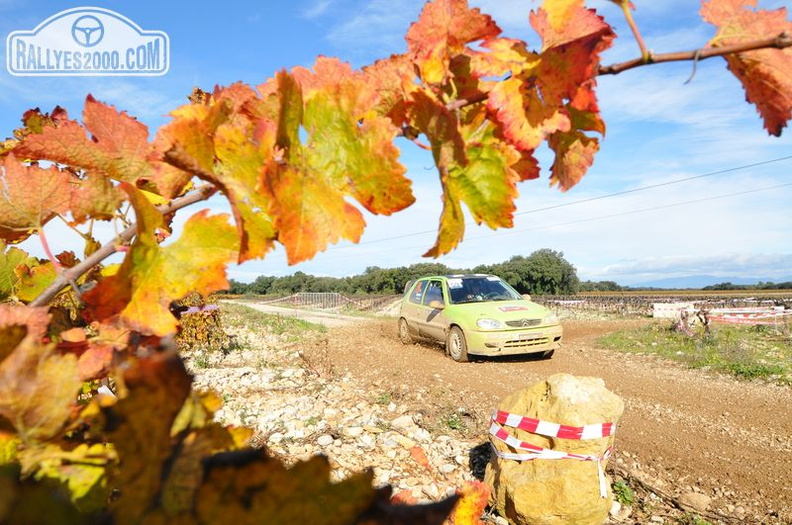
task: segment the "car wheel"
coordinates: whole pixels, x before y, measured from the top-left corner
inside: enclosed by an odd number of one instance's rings
[[[542,359],[550,359],[554,354],[555,350],[553,349],[545,351],[542,355]]]
[[[453,326],[448,335],[446,345],[446,349],[452,359],[458,362],[468,362],[469,358],[468,357],[466,340],[462,329],[456,326]]]
[[[408,324],[405,318],[400,318],[398,328],[398,333],[400,341],[404,344],[408,345],[413,343],[414,341],[410,333]]]

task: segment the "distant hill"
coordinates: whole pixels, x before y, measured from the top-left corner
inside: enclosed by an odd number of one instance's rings
[[[699,289],[709,286],[729,282],[736,285],[752,285],[761,282],[772,282],[776,283],[792,281],[792,276],[776,278],[754,278],[732,277],[719,277],[708,275],[698,275],[694,276],[688,276],[667,278],[628,285],[632,288],[648,288],[671,289]]]

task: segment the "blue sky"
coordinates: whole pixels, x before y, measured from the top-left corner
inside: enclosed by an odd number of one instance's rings
[[[611,280],[627,285],[671,277],[698,274],[786,279],[792,274],[792,129],[777,139],[766,134],[754,107],[746,103],[741,85],[726,71],[724,60],[715,58],[699,63],[691,82],[692,63],[662,64],[599,78],[599,100],[608,129],[595,164],[580,184],[565,194],[548,187],[550,155],[539,152],[544,178],[521,184],[514,229],[493,231],[470,222],[462,246],[438,261],[459,269],[499,262],[546,247],[563,253],[582,279]],[[295,0],[288,2],[111,2],[71,3],[40,0],[0,0],[0,30],[4,37],[13,31],[32,29],[48,17],[68,8],[92,5],[117,11],[147,30],[167,32],[171,48],[169,73],[158,77],[16,77],[0,69],[0,136],[9,136],[25,110],[36,106],[48,112],[58,103],[78,118],[87,93],[135,116],[154,130],[168,121],[167,113],[185,102],[194,85],[206,89],[239,81],[257,85],[284,67],[311,66],[318,55],[336,56],[358,67],[406,49],[403,37],[424,3],[418,0]],[[306,263],[288,267],[281,247],[263,259],[228,269],[230,278],[248,282],[259,275],[285,275],[295,271],[339,277],[361,273],[370,265],[387,268],[428,261],[420,256],[433,245],[441,209],[439,181],[429,156],[403,140],[400,145],[418,203],[392,217],[367,216],[368,228],[359,244],[340,243]],[[656,52],[689,50],[702,46],[715,30],[699,19],[695,0],[635,1],[637,19],[649,47]],[[470,0],[471,4],[492,15],[507,36],[523,38],[534,48],[539,43],[527,23],[528,13],[538,2],[511,0]],[[588,2],[613,25],[619,37],[604,59],[605,64],[637,57],[637,48],[621,15],[609,1]],[[55,249],[75,249],[66,233],[53,224]],[[759,0],[760,7],[774,9],[788,4],[783,0]],[[41,256],[38,245],[25,242],[24,247]],[[220,212],[223,204],[213,201],[210,206]]]

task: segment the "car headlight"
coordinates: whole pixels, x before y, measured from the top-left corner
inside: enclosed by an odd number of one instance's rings
[[[476,323],[479,328],[486,329],[497,329],[501,327],[501,322],[495,319],[487,318],[478,319]]]
[[[543,324],[558,324],[559,320],[556,314],[552,312],[548,314],[543,318]]]

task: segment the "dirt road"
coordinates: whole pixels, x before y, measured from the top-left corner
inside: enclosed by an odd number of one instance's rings
[[[601,377],[607,387],[625,399],[625,409],[616,439],[617,455],[622,466],[653,486],[671,495],[695,491],[713,499],[708,509],[734,523],[792,523],[792,388],[740,381],[699,370],[690,370],[652,356],[622,354],[597,348],[594,341],[600,335],[640,321],[566,321],[564,346],[549,360],[520,359],[484,360],[462,364],[445,357],[442,347],[419,344],[404,346],[397,340],[395,320],[368,320],[329,329],[326,353],[334,368],[370,385],[372,390],[420,405],[428,421],[438,422],[452,412],[463,415],[468,434],[479,432],[484,442],[487,417],[503,398],[518,388],[556,373]]]

